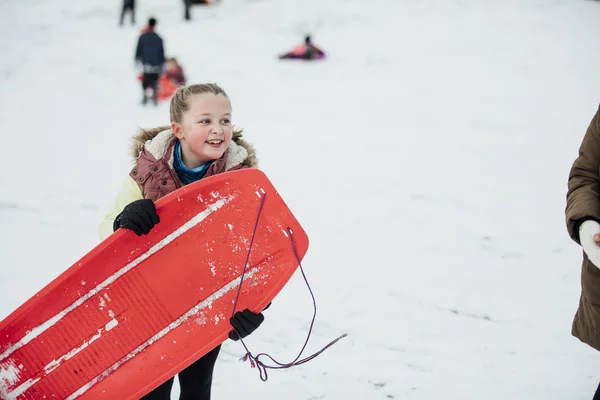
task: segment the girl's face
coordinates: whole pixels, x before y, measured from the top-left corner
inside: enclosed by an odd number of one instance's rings
[[[189,109],[182,116],[181,123],[172,123],[173,132],[180,141],[183,161],[187,168],[192,169],[213,160],[220,158],[228,148],[232,140],[231,107],[229,100],[225,96],[209,93],[189,95],[188,100]]]

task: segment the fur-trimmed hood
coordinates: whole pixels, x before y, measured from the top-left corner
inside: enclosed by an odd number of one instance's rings
[[[131,155],[135,163],[144,149],[152,154],[155,159],[164,158],[167,149],[175,138],[170,126],[163,126],[152,129],[140,129],[132,139]],[[233,132],[232,141],[227,152],[227,159],[226,163],[228,166],[239,165],[254,168],[258,168],[258,161],[255,148],[242,138],[242,130],[235,129]],[[173,162],[172,155],[169,155],[166,160],[171,167]]]

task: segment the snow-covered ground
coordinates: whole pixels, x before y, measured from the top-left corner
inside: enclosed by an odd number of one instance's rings
[[[261,165],[310,236],[311,246],[303,263],[318,301],[317,324],[307,352],[313,352],[343,332],[349,336],[308,364],[284,371],[271,371],[267,384],[260,381],[256,370],[237,360],[245,352],[239,343],[226,342],[215,371],[213,399],[249,398],[302,400],[315,399],[590,399],[600,379],[600,354],[570,336],[571,321],[578,302],[581,250],[568,238],[563,221],[568,170],[600,98],[600,2],[579,0],[225,0],[218,6],[193,9],[193,21],[185,23],[179,0],[140,0],[137,26],[117,27],[120,1],[4,0],[0,2],[0,133],[3,143],[0,164],[0,319],[98,244],[98,224],[130,168],[129,139],[138,126],[151,127],[168,123],[168,104],[143,108],[132,55],[139,31],[149,16],[157,16],[168,55],[178,56],[191,82],[217,82],[227,90],[233,102],[234,121],[258,149]],[[282,361],[292,361],[302,344],[312,313],[310,298],[298,274],[269,308],[265,324],[247,341],[253,352],[265,351]],[[275,57],[300,41],[306,31],[329,55],[322,63],[279,62]]]

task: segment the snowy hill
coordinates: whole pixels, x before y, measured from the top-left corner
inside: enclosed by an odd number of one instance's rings
[[[245,353],[240,343],[226,342],[215,370],[213,399],[229,399],[238,396],[296,400],[319,399],[590,399],[600,380],[600,355],[570,336],[570,324],[578,303],[581,251],[567,236],[564,219],[567,174],[590,119],[600,103],[600,2],[571,0],[285,0],[224,0],[219,6],[194,8],[192,22],[185,22],[180,0],[139,0],[138,25],[118,27],[119,1],[0,1],[0,88],[0,130],[4,150],[0,159],[0,318],[4,317],[98,243],[97,225],[130,169],[129,140],[138,126],[151,127],[168,123],[168,103],[143,108],[132,55],[138,33],[149,16],[156,16],[168,55],[179,58],[191,82],[217,82],[227,90],[233,102],[234,121],[257,148],[262,166],[307,232],[311,243],[304,265],[318,302],[317,324],[307,352],[313,352],[344,332],[349,336],[308,364],[288,370],[272,371],[268,383],[261,382],[256,371],[237,359]],[[266,323],[247,341],[252,351],[265,351],[281,361],[291,361],[302,345],[312,312],[309,294],[297,274],[266,313]],[[278,62],[276,56],[299,42],[306,31],[329,55],[323,63]]]

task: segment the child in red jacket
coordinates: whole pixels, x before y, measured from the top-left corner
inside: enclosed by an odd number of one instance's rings
[[[171,57],[166,60],[165,67],[165,73],[166,77],[173,81],[177,86],[182,86],[186,84],[186,78],[182,68],[175,57]]]

